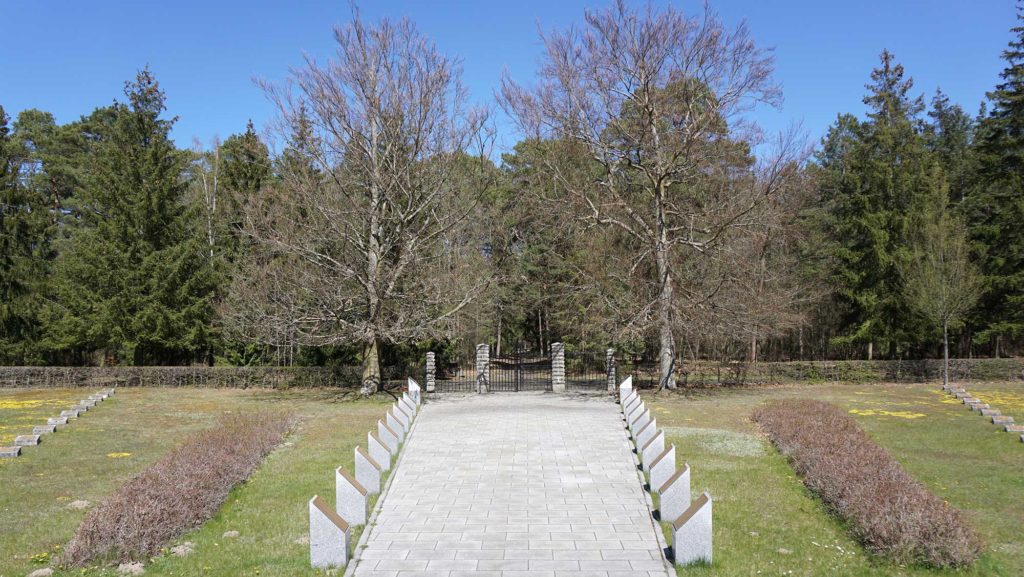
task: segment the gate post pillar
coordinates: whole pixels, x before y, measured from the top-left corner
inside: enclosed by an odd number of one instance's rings
[[[478,344],[476,348],[476,361],[477,383],[478,393],[487,393],[489,388],[489,344]]]
[[[436,369],[435,352],[426,352],[425,373],[425,380],[426,392],[435,392],[436,386]]]
[[[558,342],[556,343],[551,343],[551,363],[552,385],[552,391],[557,392],[564,392],[566,388],[565,357],[564,350],[564,343]]]
[[[606,352],[606,362],[607,388],[608,392],[613,393],[616,391],[617,380],[616,379],[615,352],[615,348],[608,348]]]

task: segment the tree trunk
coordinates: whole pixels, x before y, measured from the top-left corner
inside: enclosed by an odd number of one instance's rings
[[[656,248],[656,263],[660,286],[659,299],[659,327],[660,331],[659,346],[660,368],[659,389],[676,389],[676,384],[674,367],[675,359],[675,344],[672,323],[672,310],[673,292],[672,279],[669,269],[668,229],[661,200],[664,194],[663,186],[658,192],[658,204],[659,216],[658,220],[659,238]]]
[[[382,384],[381,374],[379,360],[379,341],[375,338],[364,345],[362,376],[361,395],[368,396],[381,390]]]
[[[943,385],[948,387],[949,381],[948,377],[949,373],[949,353],[948,330],[948,322],[944,320],[943,322],[944,352],[943,379]]]
[[[498,321],[497,326],[496,345],[495,358],[501,358],[502,334],[502,316],[499,309]]]
[[[867,360],[872,360],[873,356],[873,342],[869,342],[868,344],[867,353]]]
[[[750,361],[753,365],[757,363],[757,339],[756,335],[751,337],[750,357]]]

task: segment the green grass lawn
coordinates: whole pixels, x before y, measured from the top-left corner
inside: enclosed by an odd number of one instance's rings
[[[1024,576],[1024,443],[940,391],[937,385],[803,385],[768,388],[726,389],[643,395],[670,443],[676,444],[678,459],[690,463],[692,495],[708,489],[714,500],[714,565],[678,570],[679,575],[745,576],[750,575],[838,575],[861,576],[892,575],[949,575]],[[963,510],[987,543],[985,556],[972,568],[959,571],[939,571],[918,567],[898,566],[870,556],[846,534],[844,528],[802,484],[785,461],[749,419],[750,411],[768,399],[813,398],[834,403],[850,412],[875,441],[887,449],[913,475],[943,499]],[[988,383],[967,389],[1003,408],[1004,414],[1024,413],[1024,385]]]
[[[233,492],[214,519],[175,542],[193,541],[196,552],[185,558],[164,555],[146,564],[146,575],[249,575],[272,576],[315,575],[308,560],[308,499],[317,493],[334,504],[334,467],[343,466],[352,471],[354,446],[364,444],[366,436],[392,400],[390,395],[363,401],[340,392],[320,391],[281,392],[265,390],[126,388],[53,435],[45,436],[42,445],[26,448],[17,459],[0,459],[0,577],[20,577],[51,564],[51,559],[70,538],[86,512],[69,507],[74,500],[101,501],[123,483],[193,433],[212,426],[221,412],[280,408],[300,415],[303,423],[281,448],[273,452],[250,480]],[[16,433],[24,433],[94,391],[78,390],[0,390],[0,442],[12,442]],[[114,568],[99,566],[85,570],[59,571],[55,575],[115,575]],[[239,531],[239,538],[221,538],[226,531]]]

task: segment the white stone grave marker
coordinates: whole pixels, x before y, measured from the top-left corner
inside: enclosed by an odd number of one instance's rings
[[[367,489],[354,477],[343,468],[339,467],[336,471],[336,512],[351,525],[365,525],[367,521],[368,501],[369,495]]]
[[[675,564],[681,566],[702,562],[710,564],[712,560],[712,502],[709,494],[705,492],[680,516],[673,523],[673,549]]]
[[[348,561],[349,529],[348,523],[334,511],[318,496],[314,496],[309,502],[310,530],[309,540],[311,564],[313,568],[336,568],[345,566]]]

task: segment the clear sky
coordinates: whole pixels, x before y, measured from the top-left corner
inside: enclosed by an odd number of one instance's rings
[[[262,129],[275,113],[252,79],[284,80],[290,66],[300,65],[303,50],[323,60],[333,53],[332,26],[350,18],[347,2],[316,0],[177,0],[172,2],[79,0],[12,0],[2,3],[5,24],[0,35],[0,103],[12,117],[20,110],[33,107],[53,112],[59,123],[67,122],[121,97],[123,82],[148,63],[167,94],[170,113],[181,117],[172,133],[179,146],[190,146],[194,137],[204,141],[242,131],[249,117]],[[973,115],[1004,65],[999,55],[1006,46],[1015,17],[1014,0],[862,0],[855,2],[824,0],[717,0],[711,4],[729,25],[745,18],[759,44],[776,49],[776,79],[783,85],[785,100],[782,110],[758,112],[760,123],[771,132],[798,121],[816,141],[840,112],[863,113],[864,86],[882,48],[890,48],[915,81],[915,91],[929,98],[939,86]],[[464,78],[474,100],[489,104],[504,68],[517,80],[530,82],[539,56],[538,26],[562,28],[581,19],[586,6],[606,6],[608,2],[565,0],[515,0],[506,2],[418,0],[364,0],[360,6],[366,18],[409,16],[444,52],[463,58]],[[510,147],[516,138],[506,120],[500,122],[501,146]],[[678,0],[673,4],[687,11],[700,11],[699,0]]]

